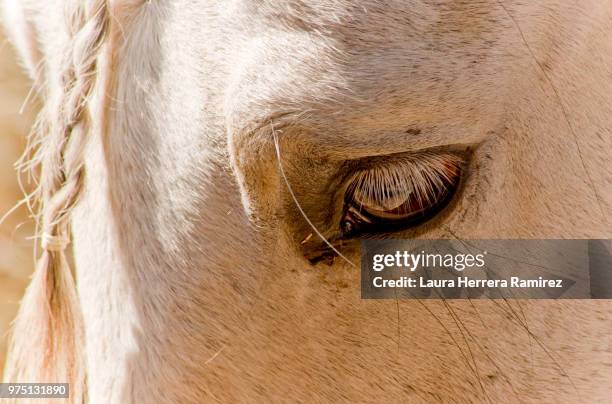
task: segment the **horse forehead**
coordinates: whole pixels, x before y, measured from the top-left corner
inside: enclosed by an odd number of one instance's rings
[[[275,113],[287,111],[311,112],[315,115],[326,117],[319,126],[327,126],[352,111],[359,116],[375,107],[379,109],[390,109],[420,104],[429,105],[442,94],[474,93],[479,81],[455,80],[456,88],[448,89],[453,79],[458,76],[467,58],[478,59],[492,47],[503,49],[496,40],[504,34],[494,26],[500,11],[492,11],[491,2],[435,1],[352,1],[330,0],[306,1],[261,1],[238,0],[230,2],[214,2],[192,1],[189,7],[165,6],[164,14],[160,12],[159,34],[163,39],[162,61],[157,69],[164,72],[163,81],[168,88],[185,87],[181,94],[195,94],[205,101],[201,104],[212,113],[205,120],[214,119],[231,131]],[[481,76],[490,65],[479,62],[461,77]],[[151,40],[149,34],[143,41]],[[460,83],[465,90],[458,89]]]
[[[495,8],[495,2],[481,0],[473,1],[445,0],[360,0],[356,1],[346,0],[238,0],[233,2],[231,7],[224,8],[238,18],[242,16],[247,17],[248,21],[259,23],[258,18],[271,20],[275,25],[283,25],[306,30],[312,29],[322,32],[337,32],[348,26],[378,26],[382,28],[387,28],[408,23],[416,23],[420,21],[449,20],[459,17],[456,22],[465,27],[472,26],[476,18],[485,22]],[[441,31],[450,30],[456,30],[458,27],[440,25],[434,29]]]

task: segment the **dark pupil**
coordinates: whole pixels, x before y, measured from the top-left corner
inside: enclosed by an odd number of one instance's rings
[[[460,168],[456,166],[448,167],[445,173],[440,175],[440,181],[435,183],[431,182],[429,195],[420,195],[414,192],[409,193],[402,202],[389,209],[381,209],[380,203],[375,207],[369,206],[368,202],[360,201],[357,196],[358,190],[352,190],[345,195],[345,206],[342,221],[340,225],[343,237],[353,237],[361,234],[394,231],[416,225],[428,220],[437,214],[451,199],[458,184],[460,176]],[[389,190],[388,198],[394,198],[394,190]]]

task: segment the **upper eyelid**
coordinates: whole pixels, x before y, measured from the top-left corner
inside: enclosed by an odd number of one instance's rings
[[[420,148],[416,150],[402,151],[397,151],[381,155],[369,155],[361,157],[349,159],[347,157],[346,161],[358,165],[365,167],[380,162],[386,162],[392,159],[400,160],[403,158],[412,158],[427,154],[440,154],[444,153],[457,155],[465,159],[467,154],[472,152],[480,143],[449,143],[447,144],[424,148]]]
[[[305,111],[287,110],[270,113],[261,117],[252,119],[237,130],[228,129],[234,137],[252,141],[254,146],[261,148],[261,141],[272,144],[273,132],[280,133],[283,141],[309,144],[327,156],[349,160],[358,160],[372,158],[385,158],[395,154],[412,153],[438,148],[458,148],[470,145],[474,146],[480,144],[483,140],[478,136],[469,136],[464,134],[448,133],[442,133],[439,128],[422,126],[418,128],[412,127],[399,128],[395,130],[388,130],[361,136],[351,133],[337,133],[331,124],[329,128],[320,128],[321,122],[315,113]]]

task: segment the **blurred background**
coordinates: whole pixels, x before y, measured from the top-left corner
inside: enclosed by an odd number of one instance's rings
[[[0,219],[23,198],[23,193],[18,184],[14,164],[23,152],[28,134],[36,113],[36,99],[31,99],[20,115],[20,110],[30,90],[30,81],[19,64],[11,44],[7,40],[0,27]],[[33,268],[33,242],[28,238],[34,233],[34,223],[29,217],[27,209],[22,206],[0,223],[0,380],[5,363],[7,335],[10,324],[15,315],[20,300]]]

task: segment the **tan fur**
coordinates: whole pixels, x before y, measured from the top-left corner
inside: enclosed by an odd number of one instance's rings
[[[312,230],[295,204],[280,173],[273,140],[276,133],[284,173],[302,210],[325,236],[338,231],[331,217],[339,202],[337,174],[345,160],[448,146],[475,148],[465,183],[452,209],[419,228],[390,235],[394,237],[475,238],[610,238],[612,168],[608,159],[612,148],[611,6],[605,2],[429,1],[297,1],[164,2],[111,0],[108,53],[100,52],[99,93],[88,101],[93,118],[84,150],[84,189],[70,216],[74,243],[78,297],[84,325],[87,391],[90,402],[300,401],[600,402],[610,397],[610,303],[603,301],[360,301],[359,273],[340,259],[331,267],[311,266],[304,256],[321,244],[321,239],[299,244]],[[39,53],[45,62],[46,96],[55,101],[68,92],[58,82],[63,70],[56,51],[77,42],[59,29],[64,2],[56,0],[45,6],[4,0],[17,18],[7,21],[29,67]],[[356,242],[341,250],[352,261],[359,260]],[[15,341],[27,347],[23,332],[17,331]],[[40,305],[25,303],[23,310],[41,310]]]

